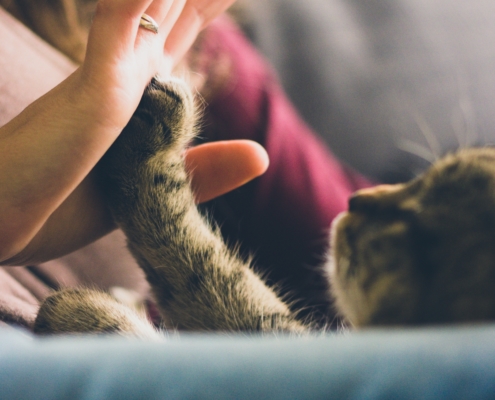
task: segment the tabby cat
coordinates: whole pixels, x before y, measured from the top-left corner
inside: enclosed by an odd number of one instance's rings
[[[495,319],[495,149],[465,150],[441,160],[422,177],[404,185],[382,186],[361,191],[350,199],[348,211],[334,221],[328,274],[339,311],[352,326],[425,324]],[[193,97],[187,86],[179,80],[164,82],[154,79],[147,89],[133,118],[98,166],[103,171],[102,187],[115,220],[127,236],[129,248],[149,281],[158,307],[167,327],[195,331],[305,332],[313,329],[311,321],[299,321],[287,303],[252,270],[249,261],[244,261],[224,244],[218,229],[198,212],[184,166],[183,151],[195,134],[196,117]],[[90,290],[67,290],[52,294],[41,306],[34,328],[37,333],[92,332],[112,332],[156,339],[157,334],[146,319],[114,300],[110,295]]]

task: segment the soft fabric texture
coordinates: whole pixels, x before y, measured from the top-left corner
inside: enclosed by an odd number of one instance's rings
[[[206,77],[205,93],[204,128],[200,135],[203,140],[253,139],[267,148],[271,163],[267,174],[247,185],[204,206],[215,216],[230,241],[242,243],[243,252],[254,254],[258,267],[269,279],[270,283],[277,283],[296,299],[303,298],[295,305],[308,307],[305,313],[314,313],[326,323],[333,320],[326,280],[320,267],[327,249],[328,228],[333,218],[347,207],[347,199],[353,191],[368,184],[365,179],[340,164],[299,117],[286,98],[271,70],[236,27],[227,18],[220,18],[202,35],[191,55],[198,62],[192,66]],[[40,300],[52,289],[85,285],[107,289],[116,286],[132,289],[145,297],[148,287],[142,273],[126,249],[122,233],[117,231],[91,245],[63,258],[27,268],[13,267],[0,268],[0,285],[5,285],[5,290],[0,290],[0,314],[4,320],[29,327],[32,323]],[[8,67],[0,77],[0,87],[6,87],[6,99],[0,98],[8,107],[0,109],[0,121],[8,121],[25,106],[67,76],[75,67],[61,55],[42,42],[0,9],[0,27],[6,39],[0,45],[0,58]],[[16,91],[14,82],[23,82],[23,90]]]
[[[494,2],[490,0],[457,1],[447,0],[250,0],[245,2],[252,10],[250,32],[265,56],[274,64],[291,99],[309,123],[325,140],[336,154],[367,175],[379,181],[407,180],[429,165],[422,157],[431,158],[432,152],[443,153],[461,146],[495,144],[495,49]]]
[[[0,9],[0,34],[2,38],[0,46],[0,126],[5,124],[24,109],[27,105],[41,96],[63,80],[75,69],[75,65],[44,42],[38,38],[30,31],[1,8]]]
[[[493,399],[495,391],[495,326],[489,325],[470,328],[461,328],[372,331],[339,336],[326,336],[307,339],[230,337],[210,335],[198,336],[183,335],[180,339],[170,338],[164,343],[148,343],[112,337],[37,339],[4,330],[0,332],[0,397],[8,399],[211,399],[217,400],[228,399],[245,400],[260,399],[280,400],[295,399],[423,399],[440,400]]]

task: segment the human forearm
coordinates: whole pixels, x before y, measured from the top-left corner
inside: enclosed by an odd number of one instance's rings
[[[0,189],[0,260],[4,260],[16,254],[30,242],[52,214],[82,181],[108,148],[120,132],[118,126],[113,129],[103,125],[95,118],[95,101],[84,97],[77,86],[77,75],[73,75],[66,81],[30,106],[16,118],[0,129],[0,175],[2,182]]]
[[[34,265],[63,256],[87,245],[115,229],[115,225],[100,195],[95,179],[94,173],[90,173],[68,197],[49,217],[42,227],[22,250],[8,259],[1,261],[0,265]]]

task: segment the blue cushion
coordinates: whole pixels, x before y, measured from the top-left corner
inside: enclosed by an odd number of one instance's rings
[[[353,399],[396,399],[400,398],[445,399],[495,398],[495,325],[486,326],[434,329],[388,330],[374,330],[343,335],[329,335],[307,338],[200,335],[168,339],[163,343],[148,343],[112,337],[76,337],[36,339],[17,332],[0,331],[0,399],[58,399],[131,399],[135,398],[156,399]]]

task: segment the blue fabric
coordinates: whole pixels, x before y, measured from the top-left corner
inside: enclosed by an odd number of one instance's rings
[[[163,343],[147,343],[110,337],[95,337],[35,339],[20,333],[0,329],[0,398],[6,399],[217,399],[442,399],[495,398],[495,325],[468,328],[426,329],[377,331],[307,338],[252,338],[241,336],[230,337],[209,335],[172,338]]]

